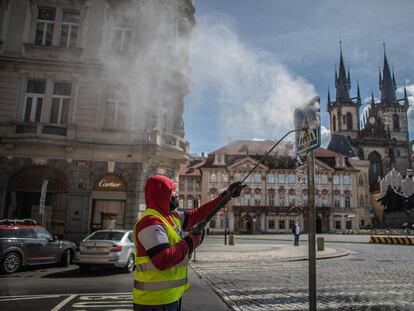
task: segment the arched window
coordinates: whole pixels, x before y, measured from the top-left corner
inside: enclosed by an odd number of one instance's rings
[[[369,184],[372,185],[377,183],[378,181],[378,177],[382,177],[382,162],[380,154],[378,152],[374,151],[369,154],[368,159],[370,161],[369,174]]]
[[[353,125],[352,114],[353,113],[349,112],[346,115],[346,120],[347,128],[348,130],[352,130],[353,129]]]
[[[394,114],[393,117],[393,130],[396,131],[400,131],[400,125],[399,116],[398,114]]]
[[[333,125],[333,132],[336,132],[336,115],[333,115],[332,121]]]

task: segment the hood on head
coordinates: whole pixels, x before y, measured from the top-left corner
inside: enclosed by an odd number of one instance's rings
[[[165,176],[155,175],[147,179],[145,186],[145,197],[147,208],[152,208],[165,215],[168,215],[170,212],[170,199],[172,191],[176,189],[177,185],[172,180]]]

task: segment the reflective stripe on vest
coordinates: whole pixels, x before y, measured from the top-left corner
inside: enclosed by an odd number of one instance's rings
[[[148,262],[146,263],[140,264],[136,264],[136,270],[141,272],[146,271],[157,270],[157,268],[152,262]],[[188,263],[186,259],[185,259],[173,267],[182,267],[187,266],[187,262]]]
[[[187,284],[188,281],[186,277],[182,279],[165,281],[153,282],[142,282],[135,280],[134,283],[134,288],[142,290],[160,290],[169,289],[181,286]]]

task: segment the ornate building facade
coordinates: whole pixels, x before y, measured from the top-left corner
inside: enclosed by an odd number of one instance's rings
[[[332,102],[328,90],[328,100],[327,107],[330,117],[330,129],[332,134],[340,134],[345,136],[352,147],[353,152],[360,160],[369,160],[369,184],[378,190],[378,180],[393,168],[404,173],[411,165],[411,145],[408,134],[408,121],[407,112],[409,105],[407,93],[404,85],[404,97],[399,100],[396,96],[397,85],[394,74],[390,69],[384,46],[384,55],[383,70],[379,74],[379,87],[381,94],[380,100],[376,101],[372,92],[369,108],[364,116],[360,117],[361,98],[358,84],[356,97],[350,97],[351,82],[350,73],[346,73],[342,52],[340,50],[339,74],[335,71],[336,98]],[[329,144],[328,149],[338,152],[337,143]]]
[[[228,206],[218,213],[209,223],[209,232],[221,233],[226,229],[239,233],[290,233],[295,221],[299,222],[302,229],[307,230],[306,214],[307,210],[307,177],[304,172],[296,168],[294,147],[292,143],[286,143],[281,144],[253,173],[246,181],[247,186],[240,197],[231,201]],[[361,224],[360,212],[365,208],[368,198],[358,185],[360,171],[353,167],[348,157],[320,148],[316,152],[316,162],[315,189],[317,216],[317,232],[341,231],[359,228]],[[242,180],[249,170],[253,168],[273,145],[275,141],[234,141],[209,154],[203,165],[197,167],[201,172],[201,203],[205,203],[227,187],[232,182]],[[363,196],[363,207],[359,198]],[[181,174],[180,179],[186,174]],[[369,187],[367,182],[365,188]]]
[[[0,218],[39,218],[39,204],[42,186],[47,181],[44,223],[52,232],[77,241],[90,231],[102,228],[131,228],[137,217],[145,208],[142,184],[150,174],[161,173],[177,179],[180,165],[188,160],[188,144],[185,140],[182,117],[184,96],[188,93],[190,84],[189,51],[192,30],[195,24],[193,1],[189,0],[58,0],[8,0],[0,2]]]

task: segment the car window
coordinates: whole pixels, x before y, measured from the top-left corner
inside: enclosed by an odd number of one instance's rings
[[[133,234],[132,232],[128,234],[128,240],[132,243],[134,243]]]
[[[98,231],[100,232],[95,232],[93,235],[88,238],[88,240],[105,240],[120,241],[124,235],[124,232],[120,232],[102,231]]]
[[[36,234],[36,235],[38,239],[52,239],[52,236],[46,229],[42,228],[36,228],[34,229]]]
[[[17,230],[15,229],[0,229],[0,238],[16,238],[17,236]]]
[[[33,231],[31,228],[20,228],[18,231],[18,237],[21,238],[35,238]]]

